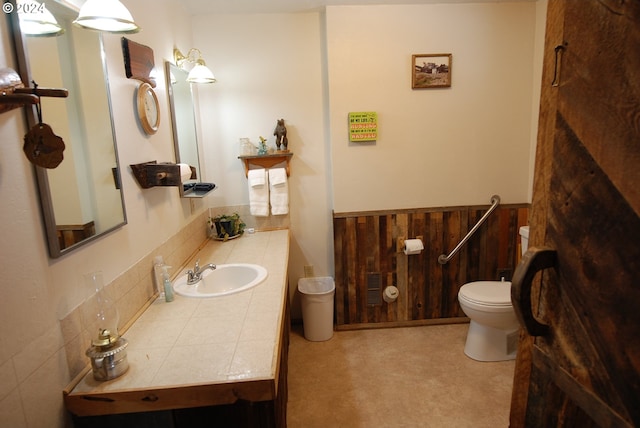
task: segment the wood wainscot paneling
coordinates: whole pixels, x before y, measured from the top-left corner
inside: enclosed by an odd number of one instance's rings
[[[485,280],[510,279],[520,255],[519,227],[527,224],[529,204],[499,206],[454,257],[445,265],[438,264],[438,256],[449,253],[488,210],[489,206],[474,206],[349,213],[333,213],[336,296],[336,320],[338,329],[346,329],[464,322],[468,320],[458,305],[457,294],[461,285],[470,281]],[[421,236],[425,247],[420,255],[405,255],[402,246],[404,239],[412,239]],[[399,298],[394,302],[386,303],[381,296],[385,288],[393,285],[399,289]]]

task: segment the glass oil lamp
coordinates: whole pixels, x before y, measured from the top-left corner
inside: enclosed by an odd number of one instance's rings
[[[88,320],[90,324],[91,340],[91,347],[85,352],[91,361],[94,379],[101,381],[113,379],[125,373],[128,368],[126,349],[128,344],[127,340],[119,336],[118,331],[119,314],[115,302],[109,295],[109,291],[103,286],[102,272],[93,272],[84,276],[85,285],[94,292],[88,303],[91,313]]]

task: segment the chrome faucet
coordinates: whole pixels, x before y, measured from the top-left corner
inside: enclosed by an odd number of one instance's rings
[[[202,279],[201,276],[203,272],[207,269],[212,269],[212,270],[216,269],[216,265],[210,263],[201,268],[199,265],[199,260],[196,260],[195,266],[193,270],[187,270],[187,284],[192,285],[198,283]]]

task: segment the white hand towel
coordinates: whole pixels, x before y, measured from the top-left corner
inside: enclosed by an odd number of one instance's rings
[[[270,195],[271,213],[274,215],[284,215],[289,213],[289,205],[288,184],[286,170],[283,168],[275,168],[269,170]]]
[[[265,175],[266,170],[264,169],[253,169],[255,170],[251,170],[248,172],[248,176],[249,186],[251,187],[255,187],[264,185],[266,180],[266,173]]]
[[[269,191],[268,180],[265,169],[253,169],[248,171],[249,196],[250,208],[250,213],[255,216],[269,216]]]

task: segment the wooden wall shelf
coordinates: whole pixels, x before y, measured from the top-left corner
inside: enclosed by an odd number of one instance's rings
[[[154,61],[154,55],[153,50],[149,47],[132,41],[122,36],[121,42],[124,60],[126,77],[142,81],[148,83],[154,88],[156,87],[155,79],[150,76],[155,66]]]
[[[276,152],[276,153],[265,155],[237,156],[243,162],[245,169],[245,175],[248,176],[249,166],[252,165],[256,165],[266,169],[271,168],[279,163],[286,162],[285,170],[286,169],[287,176],[290,176],[290,160],[293,155],[291,152]]]

